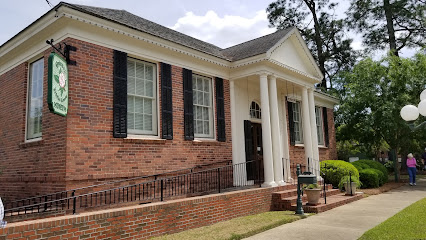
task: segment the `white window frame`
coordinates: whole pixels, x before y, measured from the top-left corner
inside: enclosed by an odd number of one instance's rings
[[[249,108],[250,119],[255,120],[261,120],[261,108],[259,103],[258,102],[253,100],[250,105]],[[255,108],[254,110],[252,107],[253,103],[257,104],[254,106],[257,107],[259,108],[257,109]],[[252,113],[253,111],[254,115],[253,117]],[[259,117],[256,116],[258,115]]]
[[[43,130],[42,126],[43,112],[43,97],[44,91],[43,87],[44,79],[44,58],[40,58],[30,63],[28,70],[28,74],[27,79],[28,79],[27,86],[27,98],[26,109],[25,136],[25,140],[26,142],[37,141],[42,139],[42,134]],[[33,86],[32,88],[33,80],[33,72],[32,74],[34,64],[38,63],[36,64],[41,63],[42,67],[41,86],[41,97],[39,97],[41,102],[41,114],[39,123],[40,127],[40,132],[31,136],[32,137],[29,136],[30,130],[29,126],[30,120],[30,116],[31,106],[33,102],[32,97]]]
[[[303,127],[302,122],[301,103],[298,101],[294,102],[293,103],[293,114],[294,130],[295,144],[302,144],[304,143],[303,138]],[[297,136],[296,127],[297,124],[299,130],[298,135],[300,136]],[[298,120],[296,119],[298,116]]]
[[[318,139],[318,144],[319,146],[323,146],[325,145],[324,136],[324,129],[323,118],[322,109],[321,107],[315,106],[315,110],[316,126],[317,133]]]
[[[159,110],[158,103],[158,87],[159,89],[158,82],[158,69],[157,64],[145,61],[130,57],[127,58],[128,64],[133,61],[134,65],[138,63],[154,67],[153,68],[153,97],[134,94],[130,94],[127,91],[127,97],[138,97],[146,99],[150,99],[154,101],[152,101],[152,112],[151,110],[152,118],[152,131],[147,130],[143,130],[129,129],[129,124],[127,130],[128,138],[137,138],[142,136],[145,137],[158,137],[158,108]],[[135,85],[137,81],[135,72]],[[136,66],[135,69],[136,72]],[[129,107],[129,101],[128,103]]]
[[[199,104],[195,104],[195,102],[193,102],[193,115],[194,119],[193,123],[194,133],[194,138],[209,139],[214,139],[215,137],[215,133],[214,124],[215,120],[214,111],[215,107],[213,99],[214,94],[213,79],[214,78],[204,76],[197,74],[193,73],[192,75],[192,79],[196,78],[196,81],[201,78],[203,80],[203,84],[204,84],[204,80],[208,80],[209,82],[209,96],[210,94],[209,101],[210,102],[209,106]],[[196,122],[197,120],[201,120],[205,121],[202,119],[197,119],[195,107],[198,107],[196,106],[204,108],[208,108],[209,122],[209,134],[204,134],[196,133],[197,128],[196,127]],[[193,95],[195,99],[195,92],[198,92],[205,93],[204,89],[203,87],[203,91],[197,90],[195,85],[194,87],[194,80],[193,83],[193,87],[192,85]]]

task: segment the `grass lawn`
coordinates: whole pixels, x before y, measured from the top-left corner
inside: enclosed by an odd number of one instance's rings
[[[208,240],[212,239],[217,240],[222,239],[220,240],[230,239],[235,240],[245,238],[278,226],[298,220],[302,218],[290,211],[276,211],[272,212],[267,212],[259,214],[237,218],[207,226],[186,231],[174,234],[161,236],[153,239],[160,240],[170,240],[179,239],[192,240],[190,239],[199,240],[205,239]]]
[[[426,215],[426,198],[422,199],[404,209],[395,215],[384,222],[380,224],[374,228],[368,231],[361,236],[360,240],[389,239],[426,239],[426,229],[425,225]]]

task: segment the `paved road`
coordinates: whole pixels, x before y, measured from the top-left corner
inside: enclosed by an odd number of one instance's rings
[[[261,240],[272,240],[277,239],[281,240],[290,239],[304,239],[327,240],[358,239],[363,233],[396,214],[396,213],[415,202],[426,197],[426,179],[419,179],[416,186],[411,187],[408,184],[397,189],[377,195],[371,196],[337,208],[291,223],[283,225],[259,234],[246,239]]]

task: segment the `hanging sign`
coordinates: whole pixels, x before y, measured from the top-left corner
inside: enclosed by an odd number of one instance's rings
[[[56,53],[52,52],[49,57],[48,60],[48,104],[50,111],[56,114],[63,116],[67,116],[68,106],[68,98],[69,94],[68,87],[68,69],[66,60],[65,60]]]

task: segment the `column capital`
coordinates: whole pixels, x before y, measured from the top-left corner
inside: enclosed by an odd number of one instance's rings
[[[269,74],[267,73],[269,72],[263,71],[262,71],[257,74],[257,75],[262,78],[267,78]]]
[[[268,77],[269,80],[276,80],[276,76],[273,74],[269,74]]]

